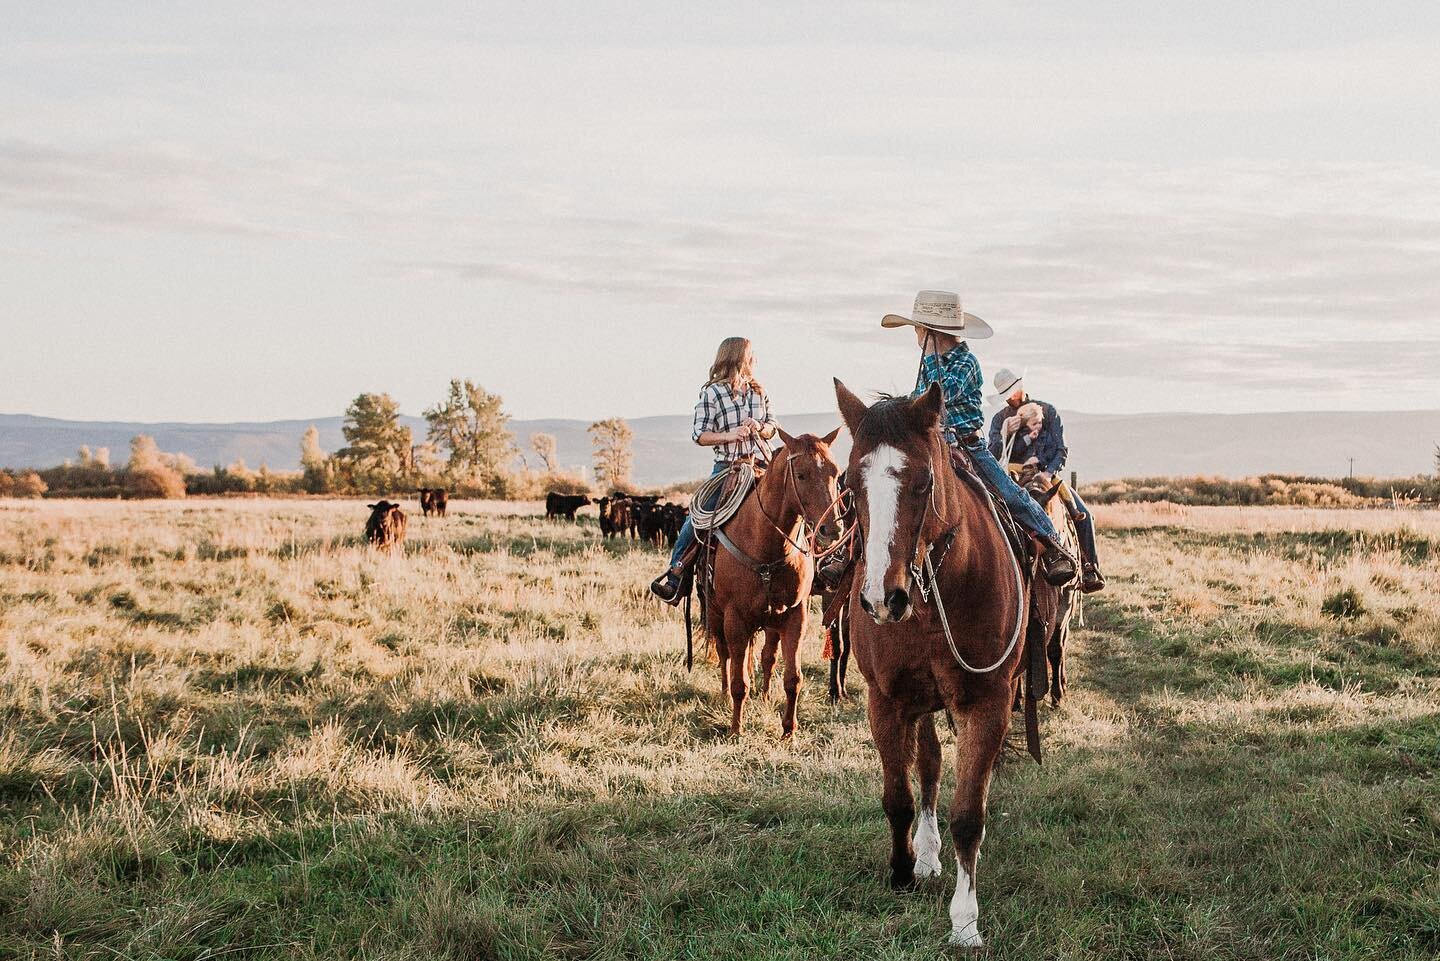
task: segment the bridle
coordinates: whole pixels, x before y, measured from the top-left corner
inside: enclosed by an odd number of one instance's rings
[[[922,602],[933,607],[952,655],[961,668],[970,673],[983,674],[993,672],[1010,659],[1017,645],[1025,623],[1025,597],[1023,576],[1014,545],[1003,533],[1004,529],[992,498],[986,501],[997,529],[1001,531],[1010,558],[1015,579],[1016,597],[1015,627],[1004,651],[995,662],[985,667],[974,667],[962,657],[955,641],[939,585],[939,573],[955,541],[961,522],[947,526],[936,505],[937,478],[932,454],[927,466],[931,480],[925,507],[920,512],[915,531],[915,553],[907,568]],[[943,527],[943,532],[928,543],[921,538],[927,517],[932,514]],[[857,517],[853,530],[859,535],[861,528]],[[937,548],[940,557],[935,558]]]
[[[797,541],[779,525],[765,504],[760,483],[755,484],[754,492],[757,505],[768,523],[782,538],[787,545],[808,558],[812,555],[813,534],[806,534],[812,527],[794,475],[791,453],[787,449],[784,469],[786,473],[784,486],[795,495],[801,527],[801,542]],[[718,542],[739,561],[760,578],[768,601],[773,576],[786,562],[787,550],[782,546],[781,556],[773,561],[763,562],[752,557],[742,549],[720,528],[714,528],[712,533]],[[774,459],[767,450],[767,463],[773,465]],[[819,521],[812,526],[815,530],[825,519],[823,513]]]
[[[791,453],[787,450],[785,460],[785,472],[786,486],[794,493],[797,506],[799,510],[803,543],[798,543],[780,527],[765,505],[759,483],[755,489],[756,500],[762,514],[776,532],[802,555],[811,556],[812,550],[813,534],[807,536],[806,532],[812,529],[809,519],[806,514],[804,501],[800,494],[794,473]],[[825,520],[822,513],[821,524]],[[768,462],[773,465],[773,458]],[[818,531],[818,524],[813,528]]]

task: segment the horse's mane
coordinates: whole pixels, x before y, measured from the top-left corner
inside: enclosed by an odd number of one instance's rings
[[[897,444],[922,434],[917,428],[911,412],[911,397],[880,393],[875,403],[869,407],[858,428],[857,441],[878,444]]]

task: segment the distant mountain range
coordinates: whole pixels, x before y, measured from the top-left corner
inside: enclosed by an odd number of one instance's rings
[[[1434,471],[1434,446],[1440,442],[1440,411],[1298,412],[1233,414],[1148,414],[1102,415],[1062,411],[1073,467],[1085,481],[1137,476],[1207,474],[1233,477],[1275,472],[1337,477],[1346,474],[1353,456],[1355,475],[1410,476]],[[326,450],[342,448],[341,417],[250,423],[203,424],[72,421],[26,415],[0,414],[0,467],[50,467],[75,458],[79,446],[108,447],[116,464],[125,461],[131,437],[143,433],[153,436],[162,450],[187,454],[202,466],[227,465],[240,458],[253,468],[264,464],[279,471],[297,469],[302,434],[313,423]],[[708,472],[709,452],[690,443],[690,416],[649,416],[628,421],[634,432],[634,480],[644,486],[694,479]],[[590,446],[586,420],[512,420],[510,425],[523,454],[529,455],[528,435],[542,431],[556,436],[560,462],[570,468],[589,464]],[[791,432],[827,432],[839,423],[836,413],[786,416],[784,423]],[[417,438],[425,435],[423,419],[406,417]]]

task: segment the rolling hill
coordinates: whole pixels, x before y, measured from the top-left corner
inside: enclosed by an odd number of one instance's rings
[[[1440,442],[1440,411],[1306,412],[1235,414],[1143,414],[1109,415],[1063,412],[1073,467],[1088,481],[1128,476],[1203,474],[1235,477],[1270,471],[1335,477],[1346,474],[1352,456],[1357,475],[1408,476],[1434,471],[1434,446]],[[340,417],[249,423],[194,424],[64,420],[21,414],[0,414],[0,467],[47,467],[73,457],[81,445],[110,448],[114,461],[123,461],[131,438],[140,433],[152,434],[162,450],[186,453],[203,467],[242,459],[253,468],[297,469],[301,435],[313,423],[327,451],[343,446]],[[690,417],[682,415],[633,418],[636,482],[647,485],[694,479],[708,472],[709,453],[689,443]],[[523,450],[529,435],[541,431],[555,435],[562,464],[577,467],[589,462],[588,422],[578,419],[513,420],[510,426]],[[836,414],[806,414],[787,417],[784,422],[791,431],[827,432],[839,422]],[[424,434],[423,419],[404,418],[419,438]]]

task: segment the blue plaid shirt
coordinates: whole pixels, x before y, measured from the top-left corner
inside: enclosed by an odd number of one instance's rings
[[[941,355],[932,353],[923,355],[914,396],[922,394],[931,383],[939,383],[944,397],[944,413],[942,425],[950,442],[977,431],[983,425],[983,378],[979,361],[964,342]]]

